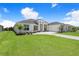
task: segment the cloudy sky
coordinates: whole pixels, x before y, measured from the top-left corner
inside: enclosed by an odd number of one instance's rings
[[[5,4],[0,4],[0,25],[4,25],[2,26],[7,27],[13,26],[16,22],[23,20],[26,20],[31,18],[32,19],[41,19],[45,20],[49,22],[53,22],[57,21],[58,22],[62,22],[67,24],[76,25],[74,26],[79,26],[79,4],[75,3],[3,3]]]

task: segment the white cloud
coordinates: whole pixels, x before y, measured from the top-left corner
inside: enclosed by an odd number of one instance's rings
[[[39,13],[33,10],[35,9],[27,7],[23,9],[22,8],[21,12],[23,16],[27,19],[36,19],[40,18],[39,15]]]
[[[64,23],[66,24],[70,24],[75,26],[79,26],[79,21],[72,20],[70,21],[65,21]]]
[[[52,3],[52,8],[56,7],[58,4],[56,3]]]
[[[68,12],[66,15],[71,17],[73,21],[74,20],[79,20],[79,10],[75,10]]]
[[[64,19],[64,23],[69,24],[76,26],[79,26],[79,10],[73,10],[67,13],[65,18]]]
[[[7,13],[10,11],[6,8],[3,8],[3,10],[6,14]]]
[[[13,27],[15,23],[15,22],[8,20],[2,20],[4,21],[0,22],[0,25],[4,26],[4,28],[9,27]]]
[[[44,19],[44,17],[40,17],[42,16],[38,17],[38,19]]]

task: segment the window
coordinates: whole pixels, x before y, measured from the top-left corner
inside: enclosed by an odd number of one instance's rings
[[[34,26],[34,30],[38,30],[38,26]]]
[[[24,30],[29,30],[29,25],[23,25],[25,26]]]

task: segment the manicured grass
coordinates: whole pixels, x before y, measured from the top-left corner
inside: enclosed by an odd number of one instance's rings
[[[79,41],[78,40],[74,40],[62,38],[49,35],[21,35],[17,36],[12,32],[0,32],[0,55],[11,56],[62,56],[60,55],[64,56],[62,55],[67,56],[77,55],[76,56],[78,55],[79,57]]]
[[[63,34],[75,36],[79,36],[79,32],[62,32],[64,33],[60,33]]]

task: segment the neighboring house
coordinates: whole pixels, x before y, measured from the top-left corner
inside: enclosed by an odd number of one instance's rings
[[[3,27],[4,26],[0,25],[0,32],[3,31]]]
[[[23,24],[25,27],[24,31],[23,29],[22,32],[34,32],[43,31],[47,31],[48,22],[47,24],[47,22],[40,19],[35,20],[33,19],[27,19],[29,20],[24,20],[16,23],[15,25],[18,24]],[[16,29],[14,26],[14,31],[20,32],[19,31],[19,29]]]
[[[71,28],[70,29],[71,25],[62,23],[56,22],[51,22],[53,23],[49,23],[48,26],[48,31],[59,32],[64,31],[62,32],[66,32],[70,30]]]

